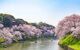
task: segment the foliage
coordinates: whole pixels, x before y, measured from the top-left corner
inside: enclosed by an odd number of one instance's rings
[[[12,25],[12,23],[14,20],[15,19],[14,16],[7,14],[0,14],[0,19],[4,26],[7,27],[11,27]]]
[[[26,24],[24,23],[28,24],[28,22],[27,22],[22,19],[15,19],[16,23],[15,24],[17,25],[22,24]]]
[[[2,37],[0,37],[0,43],[5,42],[5,39]]]

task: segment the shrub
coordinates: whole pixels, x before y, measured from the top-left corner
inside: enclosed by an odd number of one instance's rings
[[[0,37],[0,43],[5,42],[5,39],[2,37]]]

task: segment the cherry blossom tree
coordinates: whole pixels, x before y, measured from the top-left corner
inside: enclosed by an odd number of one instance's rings
[[[51,36],[55,33],[54,30],[55,32],[55,27],[51,25],[44,23],[40,22],[39,24],[33,23],[31,24],[27,22],[22,19],[15,19],[14,16],[7,14],[0,14],[0,39],[5,39],[1,41],[0,40],[0,45],[1,43],[7,45],[5,44],[10,44],[14,41],[18,42],[16,41],[24,39],[23,37],[24,35],[26,39],[26,37],[31,37],[31,38],[35,37],[38,38],[42,36],[43,34],[43,36],[47,35],[46,36],[52,35]],[[67,23],[64,25],[68,24],[70,23]],[[65,29],[69,29],[67,28],[65,27]],[[79,24],[76,25],[79,26]],[[60,27],[61,27],[61,26],[60,25]],[[44,35],[44,34],[45,34],[46,35]]]
[[[55,33],[59,36],[62,36],[70,32],[73,32],[74,29],[78,29],[77,30],[80,28],[79,25],[80,27],[80,16],[78,15],[72,14],[74,15],[68,16],[67,16],[62,20],[59,22],[55,32],[57,32]],[[77,28],[77,27],[78,27],[78,28]]]

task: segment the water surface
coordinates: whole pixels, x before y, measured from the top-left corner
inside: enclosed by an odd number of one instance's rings
[[[0,50],[63,50],[63,49],[59,47],[57,43],[58,41],[59,40],[54,40],[50,39],[52,40],[46,39],[44,40],[37,40],[37,44],[35,41],[26,41],[21,43],[17,43],[12,46],[5,48],[0,48]]]

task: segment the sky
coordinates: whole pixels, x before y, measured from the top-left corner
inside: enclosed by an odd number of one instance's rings
[[[13,15],[15,18],[20,18],[25,20],[29,22],[37,22],[35,23],[41,22],[41,21],[52,25],[57,26],[57,25],[61,19],[62,20],[65,16],[68,16],[74,14],[80,14],[80,0],[0,0],[0,13],[4,13]]]

